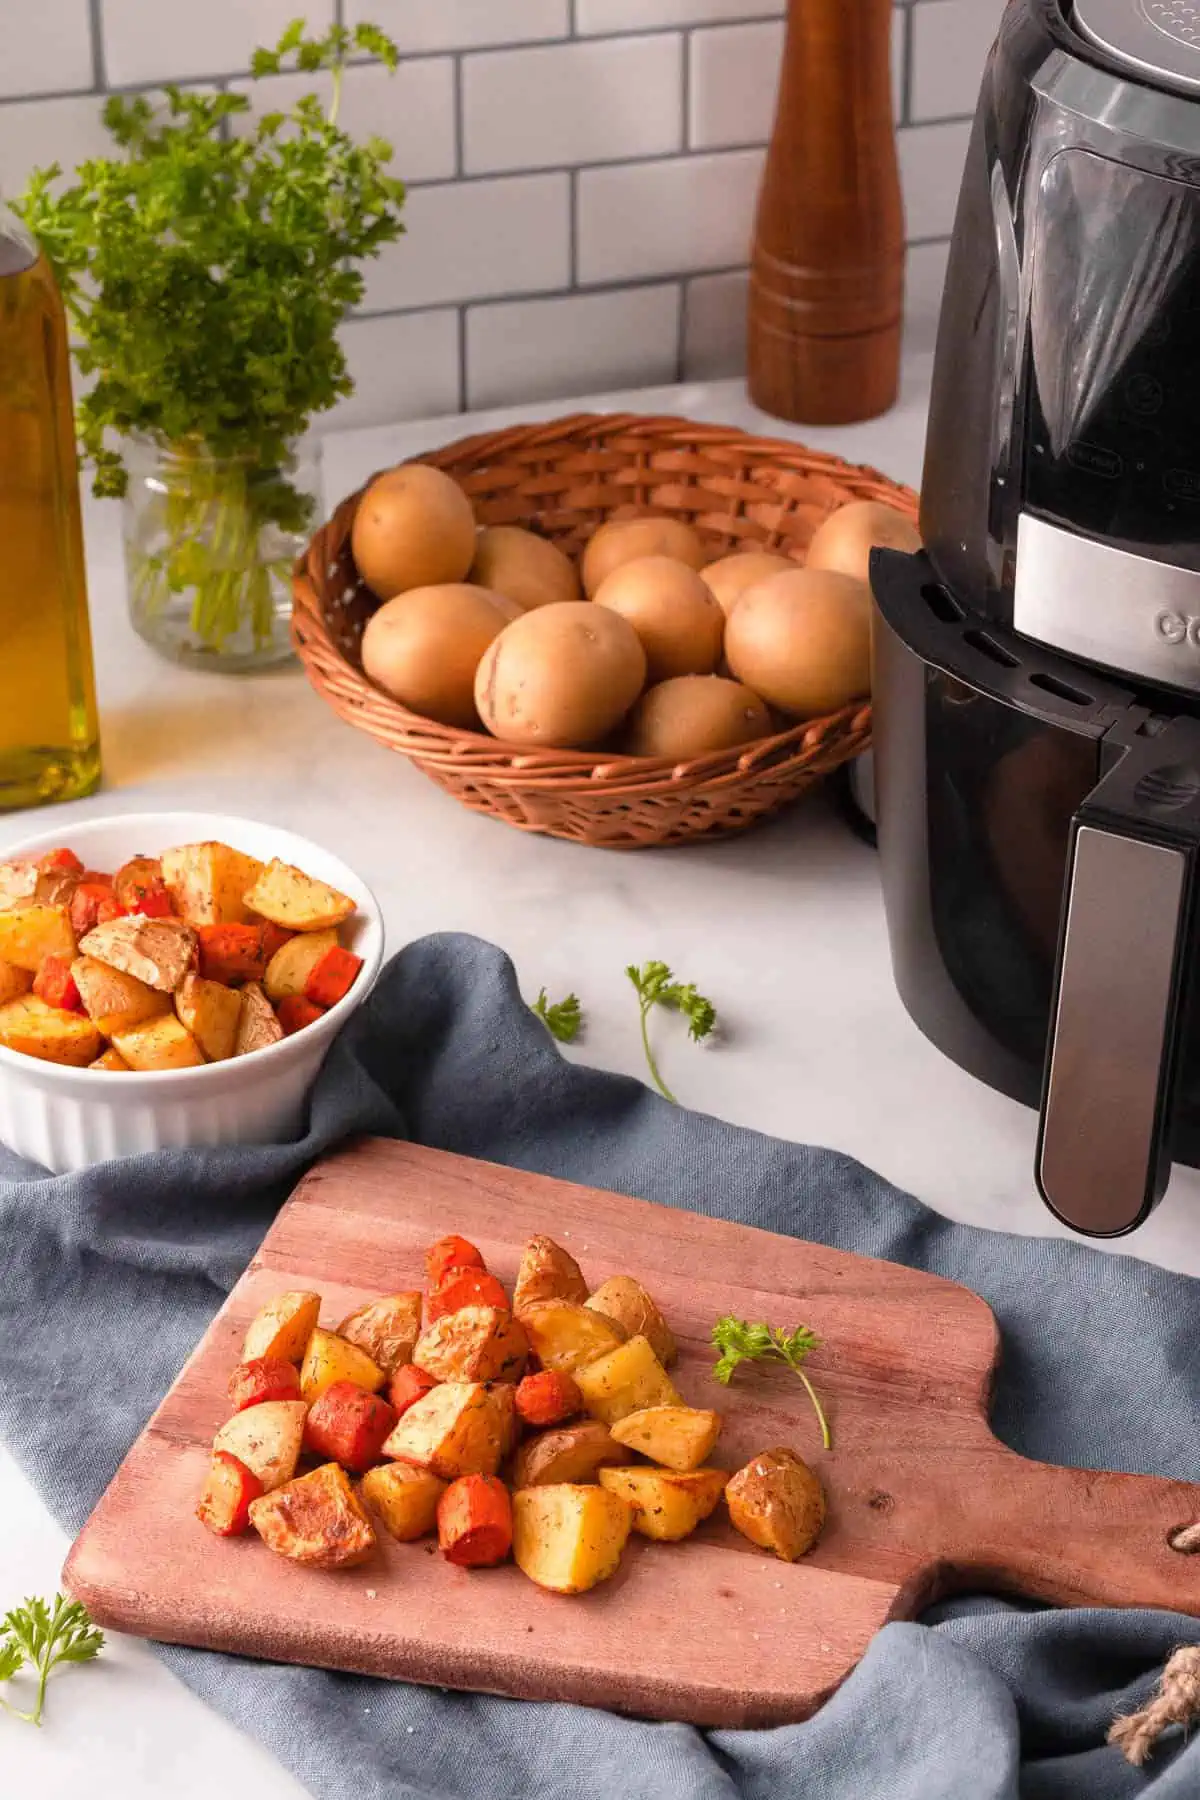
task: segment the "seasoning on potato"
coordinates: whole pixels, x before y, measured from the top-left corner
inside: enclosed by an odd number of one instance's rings
[[[447,725],[469,728],[476,723],[475,676],[482,655],[507,624],[521,616],[520,606],[500,594],[464,582],[415,588],[388,601],[366,624],[361,650],[364,671],[373,682],[413,711]]]
[[[760,551],[737,551],[706,565],[702,571],[703,579],[727,617],[746,590],[772,574],[788,572],[800,565],[788,557],[779,553]]]
[[[517,618],[501,631],[484,653],[475,681],[475,701],[484,724],[495,737],[514,744],[583,749],[601,742],[620,724],[642,690],[646,674],[646,657],[636,631],[619,613],[581,601],[544,606]]]
[[[576,566],[557,545],[529,530],[517,526],[503,525],[485,528],[478,537],[470,579],[478,585],[500,593],[526,611],[557,602],[578,601],[583,595]]]
[[[729,619],[725,636],[725,655],[735,676],[781,711],[798,718],[813,718],[832,713],[870,691],[870,592],[864,582],[826,570],[799,569],[769,578],[745,592]]]
[[[628,621],[639,637],[646,656],[648,682],[655,683],[680,675],[712,673],[720,657],[725,617],[699,574],[680,561],[664,556],[653,556],[626,561],[606,578],[593,596],[594,604],[614,611]]]
[[[772,729],[769,710],[760,697],[744,684],[718,675],[686,675],[667,680],[647,690],[631,714],[627,724],[624,748],[633,755],[669,758],[681,761],[748,743],[769,735]]]
[[[583,552],[581,570],[584,592],[592,599],[603,582],[620,564],[647,556],[667,556],[699,571],[708,559],[707,552],[698,534],[682,521],[673,518],[652,517],[612,520],[600,526],[592,535]]]
[[[876,546],[913,554],[923,547],[914,521],[895,508],[879,502],[855,501],[840,507],[824,520],[812,538],[807,555],[807,568],[830,570],[868,583],[870,551]]]
[[[475,554],[476,524],[471,504],[457,483],[443,472],[423,463],[410,463],[377,475],[361,498],[352,528],[351,547],[354,562],[365,584],[383,601],[410,589],[465,580]]]
[[[733,1525],[753,1543],[772,1551],[785,1561],[794,1561],[813,1547],[825,1522],[826,1506],[824,1491],[818,1478],[803,1460],[785,1446],[759,1453],[727,1482],[725,1496]]]

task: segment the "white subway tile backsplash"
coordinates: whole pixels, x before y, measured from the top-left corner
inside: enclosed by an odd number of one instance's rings
[[[715,275],[697,277],[688,282],[685,299],[682,371],[684,380],[707,380],[742,374],[746,364],[748,271],[738,270]]]
[[[402,52],[426,52],[518,43],[563,37],[569,32],[568,0],[345,0],[345,22],[351,26],[364,21],[379,25],[395,40]]]
[[[38,99],[0,104],[0,196],[11,199],[19,196],[34,169],[60,163],[66,176],[71,176],[79,162],[110,153],[114,145],[102,122],[103,95],[82,95],[59,99]]]
[[[582,35],[670,26],[699,24],[769,17],[785,13],[785,0],[576,0],[576,29]]]
[[[450,57],[429,57],[401,63],[394,74],[378,64],[347,68],[344,75],[339,123],[358,140],[374,134],[390,142],[394,151],[390,172],[406,181],[434,181],[454,176],[456,163],[454,68]],[[328,102],[331,78],[301,73],[230,83],[232,90],[246,94],[251,100],[251,113],[234,122],[234,130],[245,129],[245,121],[273,110],[287,110],[305,93],[317,92]]]
[[[568,396],[594,390],[669,382],[676,379],[680,298],[677,283],[469,308],[467,316],[467,405],[472,408]]]
[[[1004,0],[923,0],[913,8],[912,121],[917,122],[946,118],[973,111],[984,64],[998,29]]]
[[[383,424],[399,419],[436,416],[461,408],[458,312],[454,308],[434,311],[349,320],[339,334],[356,391],[315,422],[321,432]]]
[[[385,250],[368,271],[365,311],[378,312],[401,307],[414,309],[480,297],[531,293],[567,287],[570,277],[569,175],[558,172],[415,188],[409,193],[405,210],[406,235]]]
[[[6,0],[0,7],[0,29],[4,35],[0,54],[0,96],[19,96],[92,87],[93,78],[93,55],[88,0]]]
[[[951,231],[970,130],[969,121],[917,126],[899,132],[898,143],[907,235],[910,240],[943,236]]]
[[[718,268],[743,262],[748,251],[763,154],[757,149],[582,171],[578,179],[578,277],[583,284]]]
[[[688,142],[692,149],[711,149],[765,143],[769,138],[774,112],[784,34],[782,20],[699,30],[690,35],[690,90]]]
[[[238,73],[248,68],[255,47],[273,46],[298,10],[294,0],[134,0],[102,0],[104,56],[108,81],[112,86]],[[303,9],[312,32],[324,31],[332,22],[334,0],[309,0]]]
[[[467,173],[575,165],[667,153],[680,149],[682,138],[682,37],[678,34],[664,33],[481,54],[465,58],[463,75],[464,159]]]

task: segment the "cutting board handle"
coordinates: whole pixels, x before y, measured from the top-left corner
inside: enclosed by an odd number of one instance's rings
[[[984,1480],[959,1487],[958,1502],[940,1510],[941,1522],[950,1528],[942,1549],[956,1589],[991,1586],[1059,1605],[1140,1606],[1200,1614],[1200,1556],[1173,1548],[1170,1539],[1181,1529],[1200,1521],[1200,1485],[1152,1477],[1061,1468],[1004,1452],[974,1466]]]

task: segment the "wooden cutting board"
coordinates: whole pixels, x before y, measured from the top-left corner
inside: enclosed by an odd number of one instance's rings
[[[932,1598],[963,1587],[1005,1590],[1064,1605],[1149,1606],[1200,1614],[1200,1559],[1171,1550],[1168,1535],[1200,1517],[1200,1485],[1058,1468],[1021,1459],[990,1434],[986,1408],[1000,1341],[990,1308],[966,1289],[931,1275],[718,1220],[389,1141],[369,1141],[319,1165],[301,1182],[202,1342],[122,1466],[69,1555],[64,1581],[103,1627],[240,1654],[523,1697],[573,1701],[710,1726],[759,1726],[806,1718],[842,1682],[885,1621],[913,1617]],[[681,1343],[677,1382],[686,1398],[727,1414],[715,1461],[734,1470],[761,1448],[788,1443],[818,1469],[829,1497],[829,1522],[814,1553],[791,1566],[750,1546],[720,1513],[681,1545],[632,1538],[617,1576],[585,1596],[561,1597],[537,1589],[512,1565],[472,1574],[446,1565],[431,1544],[383,1544],[377,1561],[343,1573],[315,1573],[277,1558],[252,1536],[220,1542],[193,1518],[214,1432],[227,1414],[226,1385],[250,1317],[278,1289],[301,1286],[321,1291],[329,1324],[370,1295],[420,1285],[425,1245],[450,1229],[470,1237],[508,1285],[527,1237],[547,1231],[574,1252],[593,1286],[610,1273],[633,1272],[655,1295]],[[711,1381],[710,1326],[724,1312],[788,1327],[805,1320],[824,1340],[807,1365],[830,1411],[834,1450],[823,1454],[814,1418],[798,1381],[784,1368],[744,1368],[727,1392]]]

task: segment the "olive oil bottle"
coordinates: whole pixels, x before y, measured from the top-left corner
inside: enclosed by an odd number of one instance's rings
[[[21,223],[0,205],[0,811],[75,798],[90,792],[100,780],[100,756],[88,615],[68,347],[64,309],[50,269]]]

